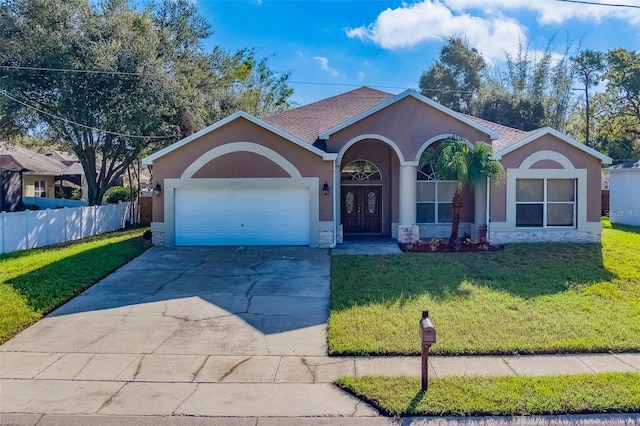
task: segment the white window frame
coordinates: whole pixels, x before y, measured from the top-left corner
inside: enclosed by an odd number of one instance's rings
[[[504,184],[506,188],[506,222],[495,222],[493,218],[490,223],[490,233],[497,232],[539,232],[543,230],[547,232],[579,232],[600,233],[602,229],[602,222],[587,222],[587,207],[585,203],[588,199],[587,187],[588,183],[586,168],[576,168],[567,157],[557,151],[544,150],[534,152],[523,160],[518,168],[505,168],[506,176]],[[524,228],[515,226],[515,206],[516,194],[515,181],[520,178],[525,179],[547,178],[576,179],[577,183],[577,198],[576,205],[577,215],[576,228]],[[542,160],[550,160],[559,164],[560,168],[551,169],[545,168],[533,168],[534,164]]]
[[[46,198],[47,187],[46,180],[35,180],[34,183],[34,197],[37,197]]]
[[[417,217],[417,209],[419,204],[435,204],[434,209],[434,222],[416,222],[419,224],[451,224],[451,221],[447,222],[441,222],[438,220],[439,214],[439,204],[452,204],[453,198],[449,201],[445,201],[439,200],[438,191],[438,185],[441,183],[452,183],[457,184],[457,181],[453,180],[432,180],[428,179],[426,180],[417,180],[416,189],[416,219]],[[435,201],[417,201],[418,187],[422,183],[431,183],[435,184]]]
[[[515,202],[516,208],[516,229],[537,229],[548,228],[573,229],[577,228],[577,210],[578,182],[576,178],[562,178],[558,177],[554,178],[538,178],[531,177],[527,178],[515,178],[516,194]],[[517,201],[517,180],[538,180],[543,181],[543,197],[542,201]],[[542,226],[517,226],[517,205],[539,205],[543,205],[542,220]],[[565,226],[559,225],[554,226],[547,224],[548,217],[547,213],[549,204],[564,204],[573,206],[573,216],[572,218],[573,224]],[[573,187],[573,201],[548,201],[548,182],[555,180],[572,180],[574,184]]]

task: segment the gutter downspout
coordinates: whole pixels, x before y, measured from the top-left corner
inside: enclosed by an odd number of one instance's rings
[[[337,232],[338,228],[337,219],[337,202],[336,169],[336,160],[332,160],[332,165],[333,185],[334,189],[333,192],[333,217],[334,227],[333,241],[329,248],[330,249],[334,249],[337,245]]]

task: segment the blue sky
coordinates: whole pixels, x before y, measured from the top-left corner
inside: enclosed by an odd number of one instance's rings
[[[494,0],[356,1],[208,0],[194,0],[201,14],[206,17],[215,32],[205,44],[208,49],[217,45],[233,50],[245,47],[254,47],[260,56],[270,56],[270,66],[277,71],[292,70],[293,102],[304,104],[347,91],[356,86],[368,85],[397,94],[405,88],[417,88],[419,76],[437,57],[444,37],[461,33],[483,54],[489,63],[501,64],[506,52],[515,52],[521,39],[532,50],[543,50],[553,36],[552,50],[562,52],[570,39],[584,48],[603,51],[618,47],[640,51],[640,8],[594,6],[550,0]],[[593,0],[598,2],[640,6],[640,0]]]

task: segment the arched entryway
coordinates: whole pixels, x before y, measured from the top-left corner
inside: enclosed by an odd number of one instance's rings
[[[342,149],[338,156],[337,172],[340,179],[340,196],[338,205],[343,236],[346,241],[351,237],[364,236],[393,236],[399,222],[399,193],[398,188],[400,164],[397,147],[390,141],[372,137],[353,140]]]
[[[382,215],[383,187],[382,175],[379,168],[373,163],[367,160],[354,160],[345,165],[341,171],[341,220],[344,234],[349,235],[359,234],[364,235],[380,235],[383,231]]]

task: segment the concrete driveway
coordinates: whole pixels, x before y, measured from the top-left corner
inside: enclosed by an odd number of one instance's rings
[[[191,248],[162,248],[154,247],[0,347],[0,411],[3,421],[10,415],[83,415],[238,416],[243,417],[288,416],[371,416],[377,414],[367,406],[333,387],[329,382],[341,375],[354,374],[354,360],[337,361],[326,357],[330,262],[328,251],[301,247]]]
[[[329,257],[326,251],[301,247],[245,248],[162,248],[154,247],[5,344],[3,351],[39,351],[89,353],[240,355],[324,355],[326,351],[326,327],[329,298]]]

